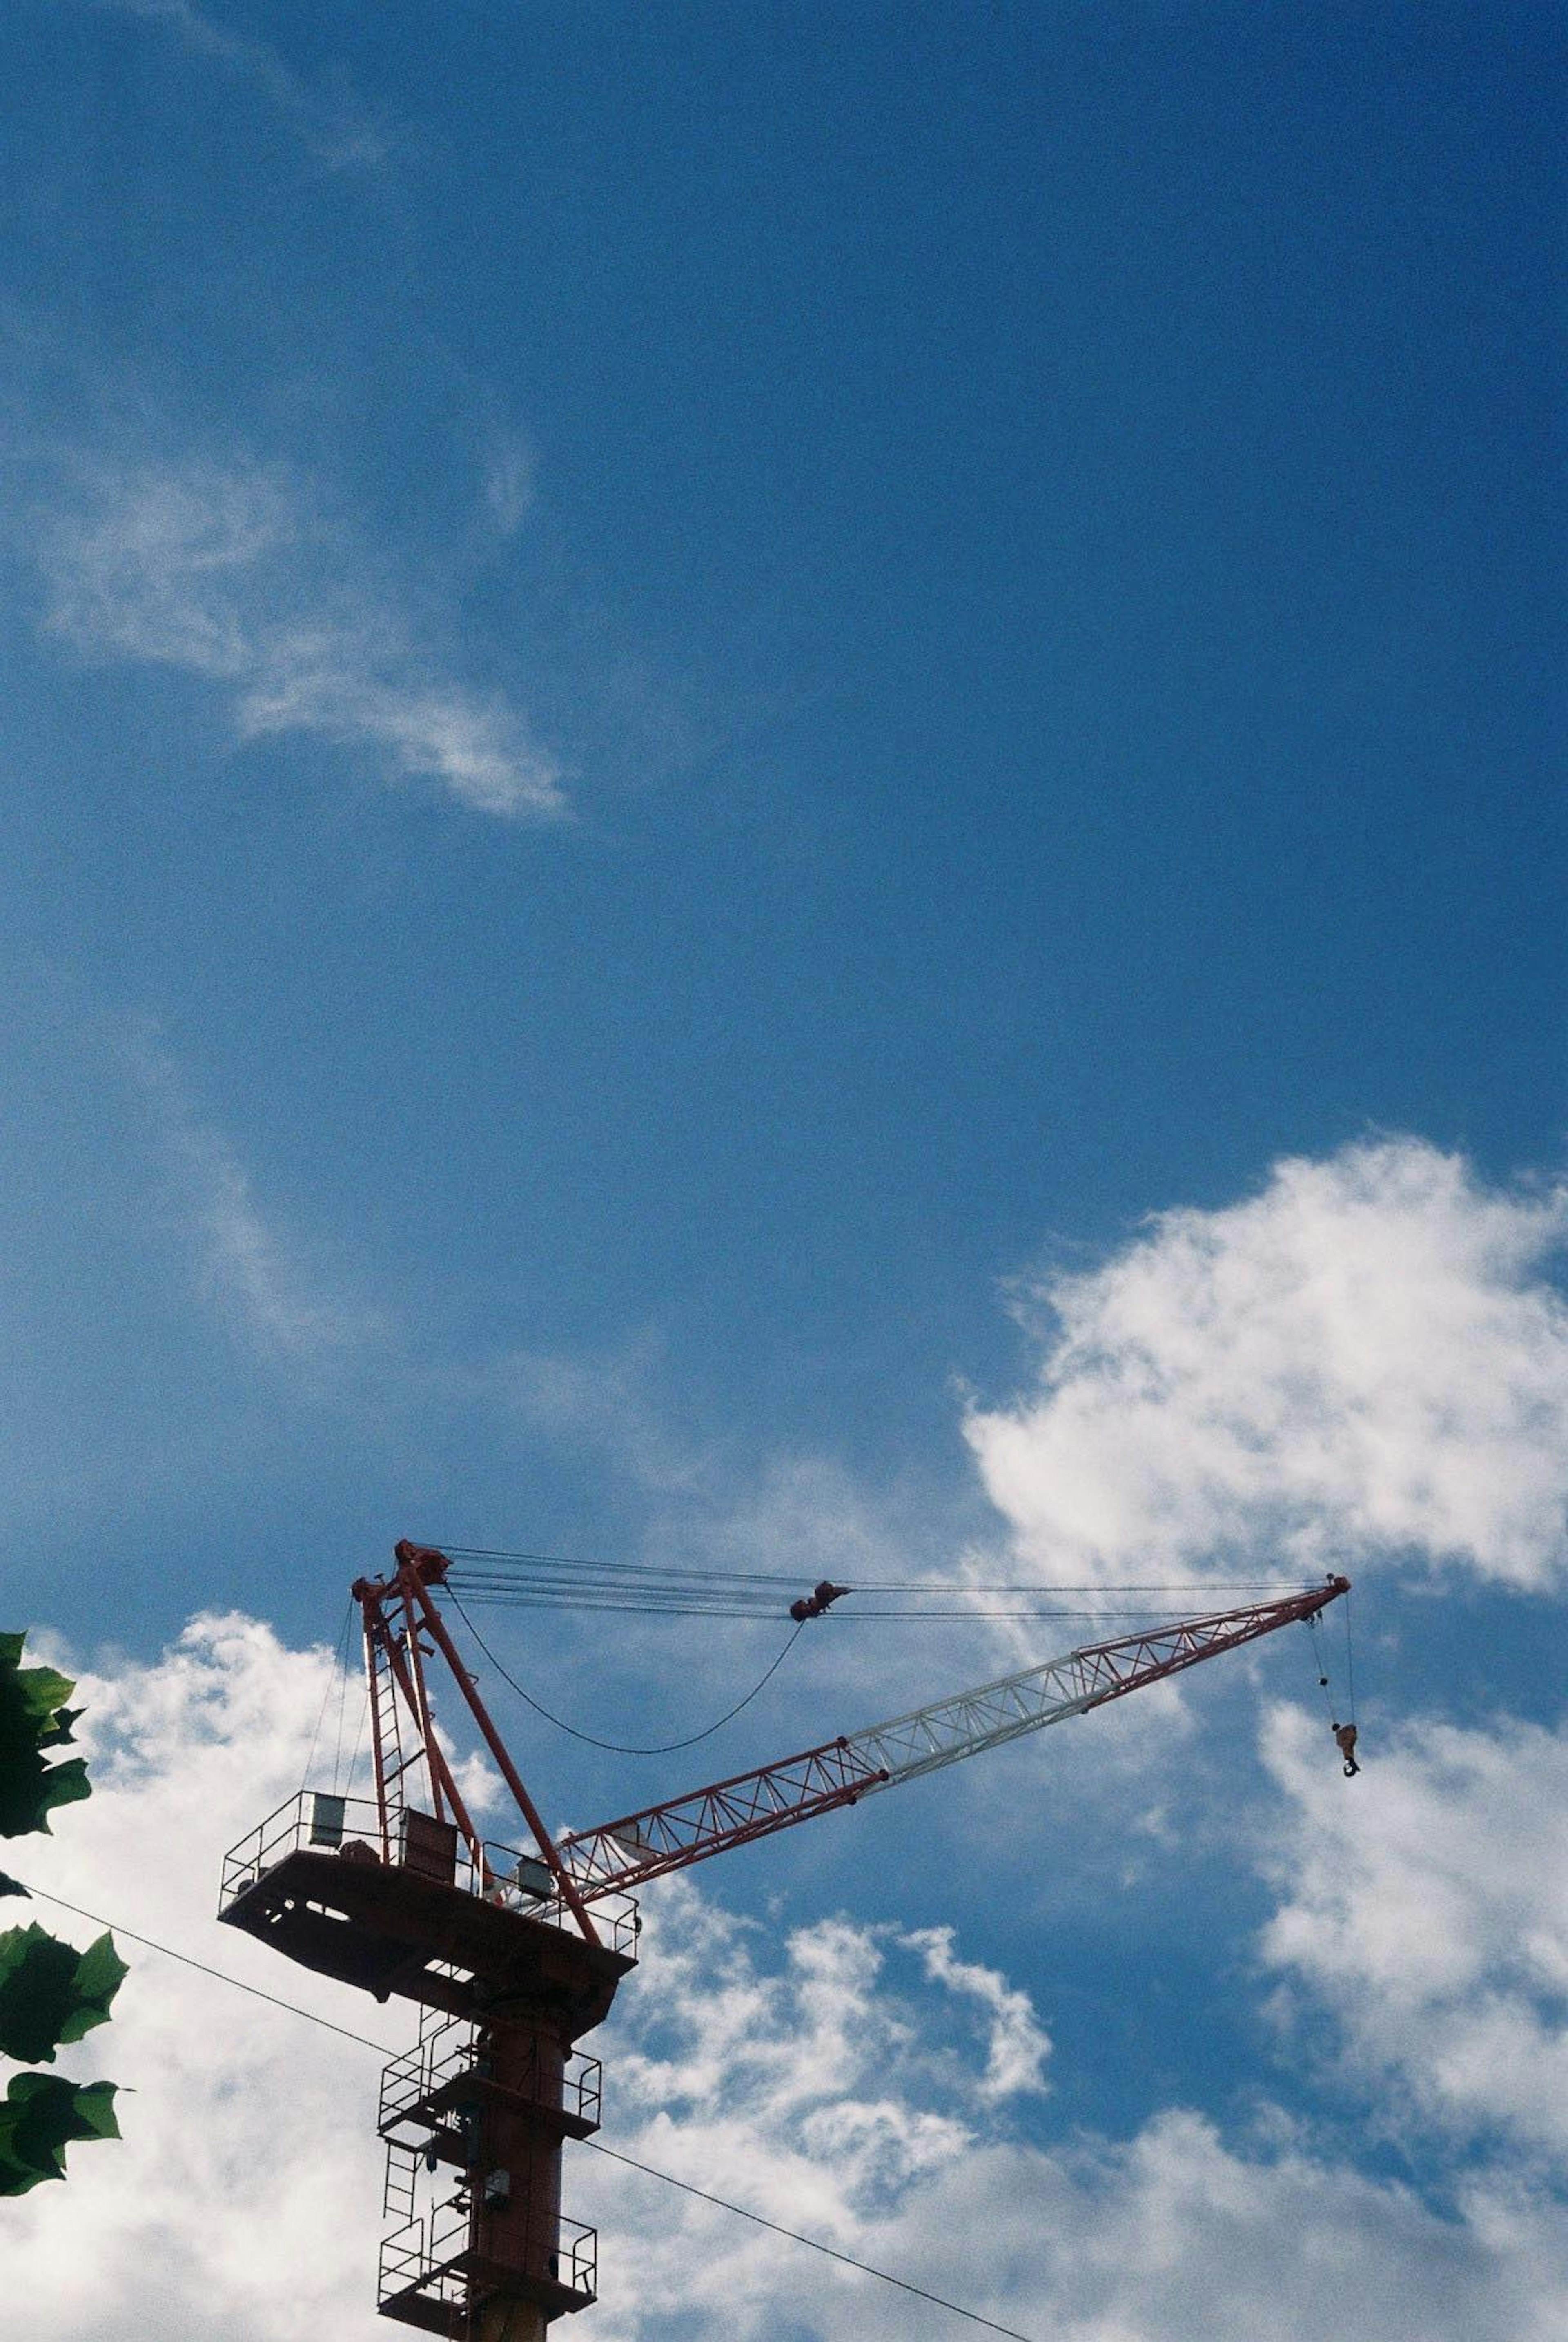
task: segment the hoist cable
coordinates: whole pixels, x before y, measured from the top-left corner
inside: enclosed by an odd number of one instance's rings
[[[579,2143],[645,2176],[670,2186],[888,2284],[1014,2342],[1033,2342],[1033,2338],[883,2269],[643,2162],[591,2137]],[[390,2059],[394,2054],[385,2046],[180,1951],[42,1889],[24,1887],[24,1892],[217,1980]]]
[[[1323,1640],[1320,1614],[1313,1613],[1306,1622],[1311,1631],[1312,1662],[1318,1687],[1322,1692],[1325,1713],[1332,1727],[1334,1722],[1333,1696],[1327,1671],[1327,1657]]]
[[[1347,1587],[1344,1598],[1344,1629],[1347,1678],[1348,1721],[1353,1725],[1356,1721],[1356,1713],[1353,1670],[1353,1647],[1352,1632],[1351,1596]]]
[[[485,1643],[456,1595],[444,1587],[481,1651],[514,1692],[539,1716],[578,1741],[612,1753],[648,1756],[668,1753],[694,1746],[714,1735],[752,1702],[767,1685],[789,1654],[804,1627],[796,1625],[784,1645],[760,1679],[727,1712],[700,1732],[666,1743],[645,1746],[614,1743],[584,1732],[547,1709],[520,1685]]]

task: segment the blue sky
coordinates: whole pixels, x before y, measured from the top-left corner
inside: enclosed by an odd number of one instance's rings
[[[199,1748],[167,1651],[198,1612],[262,1622],[210,1661],[227,1701],[333,1640],[348,1586],[400,1536],[737,1568],[1092,1582],[1342,1565],[1353,1576],[1372,1763],[1351,1792],[1280,1709],[1316,1693],[1293,1647],[1060,1752],[1046,1741],[747,1857],[668,1903],[672,1976],[716,1929],[759,2031],[694,2097],[636,2067],[652,2158],[664,2105],[807,2219],[835,2149],[745,2077],[823,2035],[804,1975],[924,2028],[1022,1992],[1052,2041],[1048,2092],[987,2097],[981,2055],[964,2120],[1001,2155],[988,2219],[1060,2186],[1095,2229],[1086,2157],[1135,2190],[1213,2129],[1216,2199],[1296,2153],[1305,2201],[1344,2157],[1366,2216],[1445,2221],[1495,2331],[1561,2304],[1561,2138],[1493,2074],[1562,2057],[1563,1913],[1530,1902],[1539,1850],[1485,1872],[1493,1815],[1537,1806],[1558,1757],[1568,1353],[1564,1302],[1561,12],[1543,6],[1104,5],[249,8],[224,0],[18,0],[3,20],[0,690],[11,843],[3,866],[9,1605],[102,1673],[159,1685],[170,1750]],[[548,1813],[579,1824],[1046,1653],[979,1625],[943,1638],[834,1624],[804,1644],[744,1722],[667,1771],[584,1753],[502,1711]],[[612,1739],[704,1723],[774,1656],[774,1630],[546,1619],[506,1646],[522,1679]],[[1369,1948],[1368,1913],[1433,1907],[1417,1855],[1445,1797],[1466,1868],[1453,1975],[1423,1982],[1417,1927]],[[1103,2342],[1088,2243],[994,2297],[1013,2324]],[[887,2251],[916,2247],[945,2132],[911,2078]],[[1543,2225],[1506,2313],[1466,2205],[1495,2185]],[[595,2312],[607,2342],[699,2332],[674,2263],[664,2305]],[[75,2332],[144,2331],[108,2264]],[[1116,2311],[1142,2342],[1193,2330],[1152,2300]],[[968,2300],[984,2281],[960,2253],[928,2280]],[[824,2295],[799,2330],[829,2342],[844,2307]]]

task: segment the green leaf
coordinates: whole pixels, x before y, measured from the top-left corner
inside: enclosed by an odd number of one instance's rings
[[[35,1923],[0,1935],[0,2051],[24,2063],[53,2063],[65,2021],[73,2006],[72,1987],[80,1956],[74,1949]]]
[[[0,1837],[49,1830],[48,1815],[57,1807],[91,1794],[85,1764],[79,1757],[51,1767],[39,1752],[68,1742],[80,1712],[64,1706],[74,1687],[73,1681],[50,1666],[25,1667],[21,1664],[25,1637],[9,1633],[0,1636]]]
[[[13,1679],[21,1702],[27,1714],[44,1729],[75,1687],[74,1681],[45,1665],[35,1667],[17,1669]]]
[[[0,2103],[0,2195],[19,2196],[41,2181],[64,2177],[65,2148],[72,2142],[120,2137],[114,2108],[115,2086],[104,2081],[79,2087],[62,2077],[28,2074],[13,2077],[5,2100]]]
[[[58,2046],[75,2041],[107,2018],[109,2006],[126,1971],[106,1933],[83,1954],[35,1924],[0,1934],[0,2051],[23,2062],[52,2064]]]
[[[0,1871],[0,1897],[15,1896],[30,1899],[30,1892],[20,1882],[3,1871]]]
[[[0,1751],[0,1837],[35,1833],[51,1834],[48,1815],[59,1806],[86,1798],[91,1793],[85,1759],[77,1757],[50,1767],[35,1751],[26,1750],[13,1757]]]
[[[109,2020],[109,2005],[129,1970],[115,1951],[111,1935],[105,1932],[80,1957],[73,1985],[78,2005],[65,2020],[59,2037],[61,2044],[75,2043],[95,2027]]]
[[[85,1799],[92,1793],[85,1761],[83,1757],[75,1757],[50,1767],[45,1773],[42,1803],[46,1812],[59,1806]],[[48,1834],[46,1819],[40,1827]]]

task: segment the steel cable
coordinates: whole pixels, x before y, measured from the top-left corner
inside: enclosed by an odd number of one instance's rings
[[[700,1732],[666,1743],[644,1746],[613,1742],[584,1732],[555,1715],[524,1690],[484,1642],[455,1593],[448,1586],[444,1588],[481,1651],[518,1696],[536,1714],[576,1740],[611,1753],[649,1756],[673,1752],[697,1745],[718,1731],[754,1701],[781,1666],[803,1630],[797,1625],[762,1676],[726,1713]]]

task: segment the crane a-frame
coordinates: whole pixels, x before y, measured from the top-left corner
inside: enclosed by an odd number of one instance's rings
[[[382,2314],[461,2342],[541,2342],[548,2323],[596,2297],[594,2232],[560,2213],[562,2142],[598,2127],[600,2067],[574,2046],[607,2016],[619,1981],[634,1964],[639,1921],[631,1890],[644,1882],[1110,1702],[1293,1622],[1312,1620],[1350,1586],[1339,1576],[1313,1589],[1097,1642],[889,1720],[554,1841],[451,1639],[434,1598],[452,1565],[441,1551],[402,1541],[388,1577],[355,1583],[363,1624],[375,1797],[364,1800],[304,1788],[226,1857],[219,1917],[306,1967],[386,1999],[396,1995],[422,2007],[420,2044],[384,2072],[378,2125],[388,2149],[384,2209],[397,2218],[382,2248],[378,2300]],[[514,1801],[532,1851],[482,1838],[434,1727],[424,1663],[443,1659]]]

